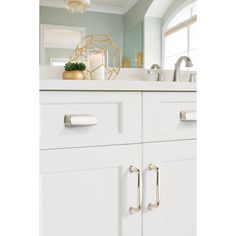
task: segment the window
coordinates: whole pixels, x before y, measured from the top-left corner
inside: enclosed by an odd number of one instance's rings
[[[196,3],[192,3],[183,9],[178,13],[174,17],[167,26],[164,31],[164,57],[163,55],[164,68],[173,70],[175,64],[177,60],[180,56],[189,56],[192,60],[194,65],[196,65],[197,60],[196,56],[197,52],[196,27],[197,18],[196,11]],[[190,69],[195,71],[195,66]]]

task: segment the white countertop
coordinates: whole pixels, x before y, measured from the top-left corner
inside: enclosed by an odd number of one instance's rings
[[[55,80],[50,80],[40,80],[40,90],[43,91],[196,91],[196,83],[190,82],[168,82],[146,81],[93,81],[89,80],[81,81],[75,81]]]

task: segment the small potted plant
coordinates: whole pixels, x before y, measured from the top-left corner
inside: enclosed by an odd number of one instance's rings
[[[86,76],[85,75],[86,65],[83,63],[73,62],[69,62],[65,64],[65,70],[63,74],[63,79],[66,80],[85,80]]]

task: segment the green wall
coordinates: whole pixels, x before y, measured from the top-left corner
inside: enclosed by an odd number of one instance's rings
[[[143,22],[144,18],[145,15],[148,9],[153,1],[154,0],[139,0],[124,16],[125,31],[128,31],[138,24],[138,23]]]
[[[46,7],[40,6],[40,24],[52,24],[57,25],[85,27],[87,28],[87,34],[94,34],[98,33],[105,34],[109,35],[117,44],[120,48],[123,55],[124,55],[124,19],[122,15],[114,14],[103,13],[93,12],[86,12],[82,14],[73,14],[62,8],[58,8]]]
[[[139,22],[139,23],[125,33],[125,57],[130,59],[130,67],[136,67],[137,64],[135,63],[134,58],[136,48],[138,54],[138,52],[143,52],[143,22]]]
[[[146,12],[150,6],[153,1],[154,0],[139,0],[124,16],[124,22],[125,44],[125,57],[131,58],[130,59],[130,65],[131,67],[135,67],[134,56],[135,49],[137,49],[137,52],[142,52],[144,56],[144,39],[143,41],[144,33],[144,19]]]
[[[69,58],[71,54],[72,54],[74,50],[72,49],[63,49],[55,48],[57,49],[53,48],[46,48],[45,51],[45,64],[48,65],[50,64],[50,58]]]

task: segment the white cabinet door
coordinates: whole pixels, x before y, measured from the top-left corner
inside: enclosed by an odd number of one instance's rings
[[[144,144],[144,161],[143,165],[144,185],[143,221],[143,236],[196,236],[195,215],[195,209],[196,205],[195,196],[195,192],[196,184],[195,180],[196,176],[195,170],[196,166],[195,159],[196,152],[195,141],[191,140],[187,141],[165,142],[161,143]],[[158,201],[159,204],[153,206],[150,211],[148,207],[149,203],[154,204]],[[158,179],[159,183],[157,187],[157,174],[159,173]],[[152,164],[152,170],[149,170],[149,165]],[[157,196],[159,190],[159,200]]]
[[[141,145],[128,145],[124,146],[116,146],[87,148],[48,150],[40,151],[41,177],[41,236],[131,236],[129,235],[141,236],[141,211],[132,214],[129,213],[129,208],[137,206],[138,197],[137,193],[138,179],[138,174],[129,172],[130,165],[141,170]]]

